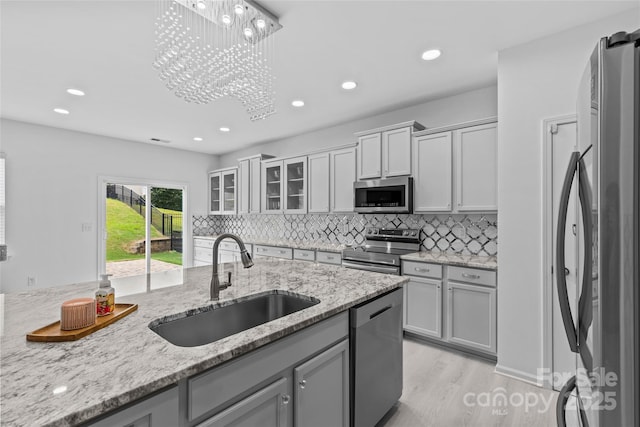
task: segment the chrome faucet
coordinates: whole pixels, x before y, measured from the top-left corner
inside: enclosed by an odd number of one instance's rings
[[[231,277],[230,273],[228,282],[220,283],[218,275],[218,249],[221,241],[226,238],[230,238],[236,241],[239,246],[241,253],[241,260],[244,268],[249,268],[254,265],[250,254],[248,253],[244,244],[240,238],[232,234],[227,233],[219,236],[216,239],[213,246],[212,265],[213,265],[212,278],[210,288],[211,301],[219,301],[219,293],[221,289],[225,289],[231,285]]]

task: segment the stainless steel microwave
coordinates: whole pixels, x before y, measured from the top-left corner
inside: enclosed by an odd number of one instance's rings
[[[354,182],[354,211],[360,213],[413,213],[413,178],[409,177],[394,178],[375,180],[366,180]]]

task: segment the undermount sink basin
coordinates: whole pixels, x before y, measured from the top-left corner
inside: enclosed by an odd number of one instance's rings
[[[185,347],[204,345],[307,308],[319,303],[318,299],[280,290],[274,290],[218,304],[207,306],[176,315],[169,316],[152,321],[149,325],[150,329],[174,345]]]

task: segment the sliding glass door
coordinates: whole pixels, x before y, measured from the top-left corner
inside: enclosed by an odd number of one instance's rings
[[[185,202],[185,187],[154,184],[112,178],[102,180],[102,188],[103,240],[100,273],[112,274],[111,280],[117,292],[116,296],[141,292],[182,283],[183,279],[184,246],[183,217]]]

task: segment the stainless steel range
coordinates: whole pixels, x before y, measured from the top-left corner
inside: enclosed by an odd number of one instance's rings
[[[366,230],[365,239],[365,244],[348,248],[342,251],[342,266],[344,267],[390,274],[400,275],[400,256],[402,255],[419,251],[420,243],[419,236],[420,230],[416,229],[388,229],[370,228]]]

